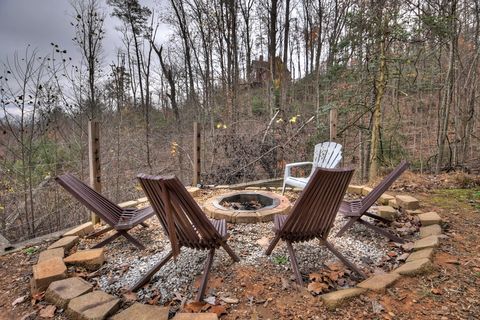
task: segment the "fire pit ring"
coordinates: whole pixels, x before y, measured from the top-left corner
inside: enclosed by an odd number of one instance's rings
[[[285,197],[275,193],[267,191],[236,191],[211,198],[207,200],[204,206],[204,211],[209,217],[217,219],[224,219],[228,222],[233,223],[248,223],[265,222],[273,220],[273,216],[277,214],[287,214],[291,207],[289,200]],[[232,207],[226,207],[221,204],[228,202],[249,202],[254,201],[262,205],[262,208],[250,210],[235,209]]]

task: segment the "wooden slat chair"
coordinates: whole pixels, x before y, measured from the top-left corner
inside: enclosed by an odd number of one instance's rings
[[[282,192],[283,195],[287,185],[303,189],[306,185],[316,168],[335,168],[340,162],[342,158],[342,145],[331,141],[327,141],[316,145],[315,144],[313,162],[299,162],[286,164]],[[305,177],[300,177],[292,176],[291,172],[292,168],[297,167],[305,166],[310,164],[312,167],[309,176]]]
[[[338,237],[343,235],[346,230],[353,226],[353,224],[357,222],[388,238],[395,242],[402,243],[406,242],[404,240],[390,232],[371,223],[362,219],[362,216],[367,216],[388,224],[391,222],[384,218],[367,211],[382,195],[404,171],[409,167],[407,161],[403,161],[388,175],[366,196],[362,199],[347,201],[342,201],[339,212],[349,219],[347,222],[336,235]]]
[[[270,255],[280,239],[285,240],[292,268],[296,277],[296,280],[299,285],[303,285],[302,276],[301,276],[292,243],[308,241],[317,238],[323,246],[324,245],[347,266],[363,278],[366,276],[352,263],[349,261],[328,242],[327,238],[332,227],[340,204],[346,191],[354,171],[353,169],[329,169],[317,168],[310,179],[302,193],[296,202],[289,215],[276,215],[274,218],[274,228],[275,236],[266,251],[266,255]]]
[[[235,262],[240,261],[238,257],[226,242],[228,237],[226,224],[225,220],[210,220],[204,213],[177,177],[173,176],[166,177],[141,174],[137,177],[158,218],[171,242],[172,250],[132,287],[131,291],[136,291],[150,280],[155,273],[173,257],[179,255],[181,247],[186,247],[199,250],[209,250],[199,290],[197,296],[197,301],[201,301],[206,290],[209,274],[213,261],[215,250],[222,246],[228,254]]]
[[[121,208],[116,204],[112,202],[71,174],[66,174],[55,178],[56,182],[58,183],[67,191],[91,211],[98,215],[109,227],[103,229],[88,237],[94,237],[114,229],[116,232],[112,235],[94,246],[93,248],[97,248],[102,247],[120,236],[124,237],[140,249],[145,249],[144,245],[139,241],[128,233],[128,231],[139,224],[147,226],[144,221],[153,216],[154,212],[152,208],[148,207],[140,209],[128,208]]]

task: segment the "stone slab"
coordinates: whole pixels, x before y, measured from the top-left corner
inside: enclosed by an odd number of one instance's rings
[[[93,287],[90,283],[78,277],[73,277],[62,280],[56,281],[51,283],[48,288],[45,295],[45,300],[53,304],[62,309],[66,309],[70,300],[87,293],[92,291]]]
[[[51,249],[63,247],[65,251],[67,251],[71,249],[79,240],[79,237],[77,236],[67,236],[62,238],[50,245],[47,249]]]
[[[70,300],[66,313],[69,319],[76,320],[100,320],[105,319],[119,309],[120,299],[117,298],[102,291],[94,291]]]
[[[94,226],[92,222],[89,222],[82,224],[65,233],[63,236],[63,237],[70,236],[75,236],[84,237],[93,232],[94,232]]]
[[[173,318],[172,320],[218,320],[218,318],[217,314],[213,313],[177,313]]]
[[[369,194],[373,189],[374,188],[368,187],[363,187],[362,190],[362,195],[365,196]]]
[[[362,288],[347,288],[349,289],[336,290],[338,291],[331,292],[326,294],[320,295],[320,297],[327,307],[327,308],[331,310],[334,309],[344,301],[345,301],[351,298],[358,296],[366,291],[366,289]]]
[[[381,217],[386,219],[390,221],[393,221],[395,218],[397,214],[397,210],[390,206],[378,206],[377,209],[377,214]]]
[[[169,312],[169,307],[162,307],[154,305],[149,305],[138,303],[134,303],[133,305],[119,313],[110,318],[112,320],[168,320]]]
[[[439,246],[439,240],[438,236],[434,235],[432,235],[418,240],[414,242],[413,249],[415,251],[416,251],[428,248],[434,248]]]
[[[350,193],[360,195],[362,194],[362,191],[364,186],[358,185],[349,185],[347,189],[347,192]]]
[[[391,195],[387,194],[382,194],[379,199],[378,201],[383,205],[388,205],[389,201],[391,200],[395,200],[395,197]]]
[[[432,224],[432,225],[421,227],[419,231],[420,233],[420,237],[423,238],[434,235],[440,235],[442,234],[442,230],[439,224]]]
[[[122,208],[135,207],[138,203],[138,201],[136,200],[131,200],[129,201],[123,202],[118,204],[119,207]]]
[[[399,208],[398,204],[396,200],[389,200],[388,203],[388,205],[396,209],[400,209]]]
[[[420,207],[419,202],[417,199],[411,196],[407,195],[397,195],[396,197],[396,201],[399,207],[405,210],[415,210],[419,208]]]
[[[69,265],[81,266],[91,271],[96,270],[101,267],[105,260],[104,251],[104,247],[100,248],[84,250],[80,250],[69,256],[64,259],[64,262]]]
[[[33,274],[32,278],[31,283],[32,294],[46,290],[52,282],[64,279],[67,277],[67,269],[64,263],[62,258],[58,257],[54,257],[37,264],[33,266]]]
[[[420,259],[411,261],[404,264],[392,272],[397,273],[403,275],[407,275],[411,276],[424,273],[429,271],[433,266],[430,260],[426,258],[422,259]]]
[[[410,254],[406,261],[407,262],[409,262],[422,259],[431,259],[433,255],[434,251],[434,249],[432,248],[428,248],[417,251],[416,251]]]
[[[418,215],[419,220],[422,226],[427,226],[435,224],[440,224],[441,222],[441,217],[435,212],[428,212],[426,213],[425,213]]]
[[[374,276],[358,284],[357,287],[368,289],[374,291],[378,291],[382,292],[400,278],[400,275],[396,273],[390,273],[386,274],[382,274]]]
[[[410,215],[418,215],[423,213],[423,211],[419,209],[415,209],[417,210],[406,210],[405,212]]]
[[[63,259],[64,255],[64,249],[62,248],[54,248],[56,249],[45,250],[41,252],[40,253],[38,259],[38,263],[45,261],[49,259],[57,257]]]
[[[197,187],[189,186],[186,187],[186,188],[189,193],[194,197],[198,196],[201,192],[201,189]]]

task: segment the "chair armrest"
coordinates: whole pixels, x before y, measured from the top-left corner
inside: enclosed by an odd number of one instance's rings
[[[292,163],[286,164],[285,169],[285,173],[284,175],[285,179],[291,176],[291,168],[296,167],[302,166],[311,165],[313,166],[313,162],[299,162],[295,163]]]

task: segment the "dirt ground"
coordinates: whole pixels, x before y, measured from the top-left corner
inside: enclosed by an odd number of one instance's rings
[[[304,289],[298,290],[290,285],[286,285],[279,274],[266,274],[259,268],[231,265],[231,268],[220,277],[218,273],[213,273],[209,281],[210,289],[219,292],[229,292],[239,300],[238,304],[227,304],[214,306],[187,303],[184,307],[185,311],[195,311],[202,310],[219,314],[221,319],[480,319],[480,189],[476,181],[453,175],[445,175],[437,177],[408,174],[394,185],[393,195],[396,191],[413,195],[421,201],[423,212],[436,211],[442,216],[445,237],[435,255],[433,271],[425,275],[413,277],[403,277],[383,294],[370,293],[348,301],[334,311],[328,311],[320,299]],[[64,319],[63,313],[58,311],[54,314],[45,311],[47,305],[42,299],[42,295],[31,299],[29,282],[31,275],[32,265],[37,261],[38,253],[48,244],[42,244],[35,253],[30,248],[0,257],[0,319],[41,319],[45,318]],[[172,306],[179,306],[179,301],[171,301]]]

